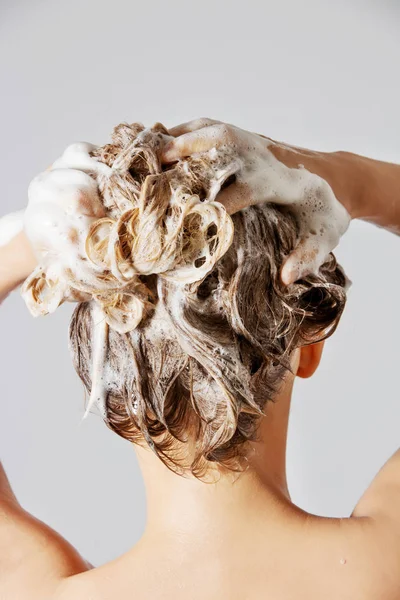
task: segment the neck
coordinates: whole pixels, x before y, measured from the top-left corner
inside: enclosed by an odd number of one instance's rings
[[[264,514],[267,519],[273,522],[277,512],[281,512],[291,503],[287,485],[286,472],[286,450],[288,423],[293,378],[289,378],[286,382],[275,403],[268,403],[259,428],[259,441],[252,442],[248,458],[248,468],[239,474],[221,475],[216,483],[205,483],[192,477],[182,477],[169,470],[150,450],[140,447],[136,447],[139,462],[142,469],[146,489],[147,503],[147,522],[145,535],[176,535],[177,530],[182,534],[198,534],[205,531],[231,532],[249,525],[249,517]]]

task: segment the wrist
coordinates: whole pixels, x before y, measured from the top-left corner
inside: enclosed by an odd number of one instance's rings
[[[352,218],[361,218],[363,203],[363,178],[361,174],[361,170],[357,155],[342,151],[334,152],[322,152],[312,151],[302,148],[278,144],[269,147],[275,157],[287,166],[291,168],[298,168],[302,166],[310,172],[316,174],[327,182],[332,189],[337,199],[345,208]]]
[[[347,153],[338,153],[343,155],[342,160],[352,165],[351,175],[358,183],[358,191],[353,200],[353,209],[356,217],[376,224],[399,234],[400,226],[400,165],[392,163],[381,161],[358,155]]]
[[[0,247],[0,294],[10,292],[24,281],[34,269],[37,263],[31,247],[24,233],[22,232],[16,236],[5,246]]]
[[[370,175],[367,167],[362,157],[352,153],[344,151],[338,151],[327,154],[328,167],[326,175],[326,179],[332,188],[337,198],[344,206],[353,219],[360,219],[364,218],[370,213],[369,198],[369,179]]]
[[[6,295],[18,286],[25,278],[21,270],[20,265],[16,264],[16,261],[10,260],[10,256],[5,248],[0,248],[0,298]]]

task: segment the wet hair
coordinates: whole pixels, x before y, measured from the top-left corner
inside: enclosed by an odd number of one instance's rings
[[[172,277],[164,272],[136,272],[135,286],[140,285],[140,297],[146,296],[146,308],[134,328],[109,327],[104,371],[107,387],[105,422],[116,433],[134,443],[147,444],[169,468],[181,474],[188,470],[197,477],[202,477],[211,463],[217,463],[222,468],[241,470],[245,465],[250,441],[257,440],[258,426],[266,411],[266,404],[275,401],[285,375],[290,369],[290,357],[296,347],[321,341],[333,333],[338,323],[346,301],[346,276],[331,253],[318,272],[285,287],[280,278],[281,265],[298,243],[299,225],[288,209],[271,204],[249,207],[229,217],[219,216],[214,224],[190,221],[192,229],[181,222],[182,239],[170,252],[181,252],[191,244],[190,237],[198,235],[189,256],[191,264],[202,258],[198,242],[208,243],[208,255],[215,256],[196,280],[182,281],[175,264]],[[153,204],[147,204],[161,230],[165,227],[164,217],[171,213],[171,190],[181,190],[204,206],[210,201],[209,196],[216,170],[211,155],[187,159],[164,171],[160,165],[157,148],[145,141],[141,147],[140,157],[126,163],[124,180],[129,182],[127,199],[135,206],[151,182]],[[75,368],[89,393],[92,385],[93,333],[93,302],[81,302],[75,310],[70,327],[70,345]],[[98,159],[112,165],[138,137],[138,129],[125,125],[114,133],[113,143],[97,151]],[[120,228],[121,255],[126,263],[131,252],[126,226]],[[191,449],[190,462],[182,453],[182,443]],[[233,161],[225,158],[221,159],[225,167]],[[226,168],[226,184],[229,184],[229,168]],[[230,242],[224,246],[224,230]],[[113,181],[107,181],[108,191],[112,190]]]

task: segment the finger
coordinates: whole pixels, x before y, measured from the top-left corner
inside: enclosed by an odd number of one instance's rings
[[[215,120],[207,118],[200,118],[180,124],[168,130],[170,135],[176,137],[206,127],[217,124],[222,122]]]
[[[315,273],[323,263],[326,258],[326,252],[318,244],[318,242],[314,236],[308,236],[301,241],[285,262],[281,271],[281,280],[286,286],[313,272]]]
[[[236,182],[222,189],[217,196],[215,200],[223,204],[228,214],[233,214],[236,212],[256,203],[256,200],[249,187],[247,184],[240,182]]]
[[[166,163],[170,163],[199,152],[205,152],[213,148],[227,144],[233,140],[233,129],[224,124],[216,124],[201,129],[184,134],[167,143],[164,147],[161,158],[162,162]]]

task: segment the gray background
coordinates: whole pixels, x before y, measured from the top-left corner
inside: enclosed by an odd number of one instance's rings
[[[400,9],[397,1],[301,1],[192,2],[116,0],[20,1],[0,1],[0,171],[2,180],[1,213],[25,206],[28,181],[52,162],[69,142],[80,140],[105,143],[113,126],[121,121],[162,122],[168,126],[196,117],[209,116],[291,143],[321,150],[344,149],[398,162],[400,158],[400,81]],[[0,452],[14,489],[24,506],[66,536],[96,566],[128,549],[140,537],[145,517],[144,491],[133,448],[107,429],[95,414],[80,425],[84,403],[83,388],[72,368],[67,347],[67,327],[72,307],[64,307],[52,316],[35,320],[29,314],[17,292],[0,309],[1,337],[1,387]],[[323,363],[313,379],[297,383],[291,417],[288,454],[288,477],[293,500],[307,510],[323,515],[347,516],[374,474],[399,445],[400,406],[398,381],[399,363],[399,238],[370,225],[355,221],[336,252],[353,282],[345,315],[335,336],[327,343]]]

